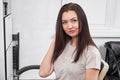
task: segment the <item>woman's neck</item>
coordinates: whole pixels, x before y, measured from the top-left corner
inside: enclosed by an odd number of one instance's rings
[[[72,38],[71,43],[72,46],[77,46],[77,43],[78,39],[76,38]]]

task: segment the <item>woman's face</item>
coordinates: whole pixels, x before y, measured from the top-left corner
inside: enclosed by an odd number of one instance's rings
[[[75,11],[71,10],[70,11],[64,12],[62,15],[62,23],[63,29],[67,35],[68,35],[73,38],[76,38],[78,36],[79,30],[79,23],[77,15]]]

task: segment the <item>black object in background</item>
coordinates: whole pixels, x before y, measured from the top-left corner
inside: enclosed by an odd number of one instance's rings
[[[13,45],[13,77],[17,76],[16,75],[16,73],[19,69],[19,33],[15,34],[12,35],[12,40],[14,44]]]
[[[105,46],[106,50],[106,56],[105,60],[108,64],[109,65],[109,69],[107,73],[106,78],[105,80],[120,80],[120,41],[108,41],[110,42],[106,42],[104,46]]]

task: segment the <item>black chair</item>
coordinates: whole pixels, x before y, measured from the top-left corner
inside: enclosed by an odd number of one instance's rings
[[[28,65],[30,66],[26,66],[20,69],[16,72],[17,73],[13,75],[13,80],[19,80],[19,76],[23,73],[29,70],[31,70],[35,69],[33,70],[37,69],[37,71],[40,67],[40,65]]]
[[[110,78],[106,80],[120,80],[120,41],[108,41],[110,42],[106,42],[104,46],[105,46],[106,50],[106,56],[105,60],[108,64],[109,65],[109,69],[107,74],[107,78]]]

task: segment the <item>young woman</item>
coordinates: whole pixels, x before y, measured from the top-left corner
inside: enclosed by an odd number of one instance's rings
[[[98,78],[101,62],[101,57],[100,53],[97,48],[90,35],[87,19],[85,14],[82,8],[78,4],[74,3],[70,3],[63,5],[58,15],[56,25],[56,33],[55,38],[52,42],[49,49],[40,66],[40,70],[39,73],[41,77],[46,77],[48,76],[54,71],[56,75],[56,79],[54,80],[98,80]]]

